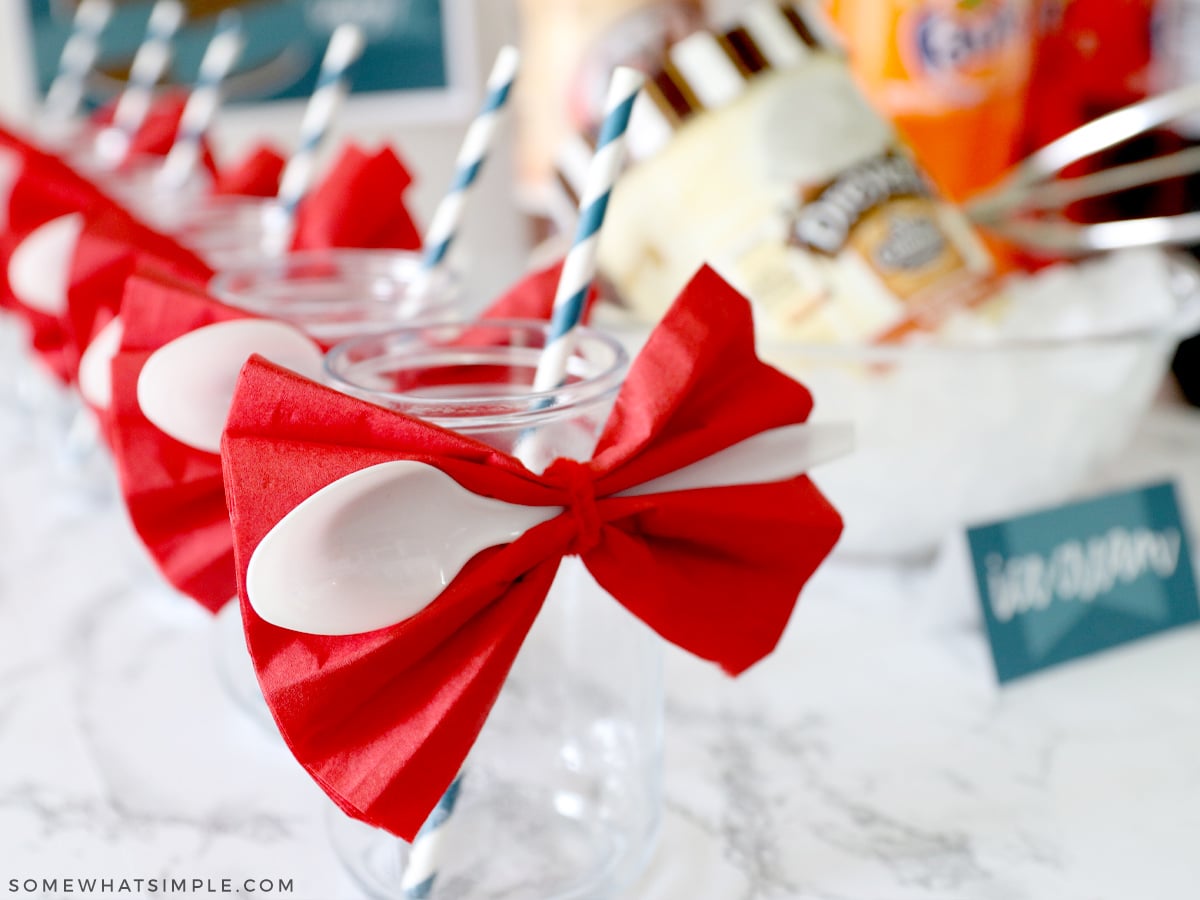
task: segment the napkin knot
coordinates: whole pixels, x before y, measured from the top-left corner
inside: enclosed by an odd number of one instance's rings
[[[567,499],[564,505],[567,514],[573,519],[575,526],[573,539],[566,553],[583,556],[597,546],[600,542],[602,522],[598,508],[593,474],[588,465],[574,460],[559,458],[544,473],[546,480],[565,491]]]

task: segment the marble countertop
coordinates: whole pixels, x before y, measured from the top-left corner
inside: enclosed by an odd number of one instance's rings
[[[834,562],[812,582],[777,654],[736,682],[676,652],[668,657],[665,818],[660,843],[632,900],[1180,900],[1200,895],[1200,628],[1157,637],[998,689],[968,585],[952,566],[902,570]],[[293,880],[293,897],[350,900],[361,897],[331,851],[323,820],[327,802],[281,746],[229,701],[213,666],[217,627],[204,613],[166,594],[140,553],[116,504],[77,489],[42,436],[10,428],[0,446],[0,892],[15,896],[10,880],[79,875]],[[1163,410],[1152,415],[1110,482],[1129,483],[1164,474],[1183,478],[1191,509],[1200,510],[1200,414]]]

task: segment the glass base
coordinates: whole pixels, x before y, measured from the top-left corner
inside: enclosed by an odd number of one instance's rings
[[[52,467],[63,505],[68,513],[89,513],[111,506],[119,495],[115,472],[96,417],[71,390],[56,381],[20,346],[13,347],[11,324],[0,320],[0,354],[14,354],[0,359],[0,449],[27,452],[32,448]]]
[[[447,822],[432,896],[440,900],[599,900],[616,897],[639,875],[651,856],[657,837],[658,823],[637,838],[597,820],[571,815],[577,799],[569,795],[556,797],[535,788],[489,781],[484,773],[471,771],[464,780],[460,802],[463,808]],[[401,884],[410,851],[409,843],[349,817],[332,805],[328,814],[328,830],[336,853],[361,888],[371,897],[386,900],[405,897]]]
[[[55,462],[59,477],[68,492],[89,510],[105,508],[116,502],[119,492],[116,474],[107,446],[101,436],[99,423],[90,409],[81,406],[71,414],[56,453]]]
[[[279,733],[263,695],[246,645],[238,600],[234,598],[222,608],[215,618],[213,636],[213,657],[219,680],[226,693],[244,713],[265,730],[273,734]]]
[[[661,816],[661,725],[662,681],[660,640],[598,586],[576,558],[563,560],[553,588],[466,763],[458,801],[441,834],[433,898],[437,900],[588,900],[618,896],[640,875],[654,847]],[[399,898],[410,845],[386,833],[362,824],[335,810],[329,823],[334,847],[351,874],[373,898]]]

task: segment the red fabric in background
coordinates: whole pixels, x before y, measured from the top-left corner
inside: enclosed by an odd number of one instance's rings
[[[14,303],[5,277],[5,295],[31,323],[33,346],[50,369],[65,383],[75,379],[80,356],[94,335],[118,311],[124,278],[147,260],[177,276],[205,282],[212,273],[203,262],[168,237],[148,227],[57,158],[16,141],[25,151],[26,162],[10,203],[12,226],[4,247],[8,252],[33,229],[59,216],[80,211],[87,223],[73,262],[69,298],[69,316],[60,319]],[[413,180],[395,153],[387,148],[370,154],[350,145],[298,211],[295,245],[300,248],[350,247],[418,249],[421,237],[404,203],[404,192]],[[265,147],[247,160],[245,169],[226,185],[271,194],[279,157]]]
[[[1037,39],[1033,69],[1026,104],[1021,156],[1032,154],[1054,140],[1104,114],[1147,97],[1151,87],[1153,0],[1037,0]],[[1063,212],[1073,221],[1094,222],[1147,215],[1169,203],[1170,185],[1165,183],[1070,204]],[[1163,133],[1147,134],[1069,166],[1061,173],[1068,178],[1153,156],[1162,151]],[[1059,259],[1057,254],[1024,249],[1013,256],[1025,269],[1038,269]]]
[[[617,498],[610,495],[696,461],[762,431],[806,420],[812,403],[804,387],[755,358],[749,304],[707,268],[694,279],[659,325],[629,373],[592,463],[556,462],[539,478],[502,452],[435,426],[332,391],[256,358],[243,371],[223,444],[226,486],[231,506],[243,617],[259,679],[282,734],[299,761],[343,810],[410,840],[459,770],[496,697],[564,554],[577,552],[602,586],[667,639],[737,674],[774,649],[804,584],[835,543],[842,525],[837,514],[804,476],[776,483]],[[245,594],[245,573],[253,551],[279,520],[312,494],[344,476],[381,462],[411,458],[436,465],[469,491],[519,504],[565,506],[567,511],[506,545],[478,553],[432,605],[405,622],[364,634],[333,637],[302,634],[270,625],[258,617]],[[594,490],[597,531],[587,535],[573,511],[581,490]]]
[[[1039,25],[1034,67],[1026,107],[1024,154],[1031,153],[1054,139],[1104,113],[1147,96],[1151,55],[1151,25],[1155,0],[1038,0]]]

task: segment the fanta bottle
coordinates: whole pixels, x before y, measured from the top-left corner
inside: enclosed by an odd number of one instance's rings
[[[1033,31],[1032,0],[830,0],[832,13],[846,41],[857,78],[873,102],[896,123],[928,171],[951,198],[960,200],[993,183],[1016,160],[1026,93],[1032,65]]]

